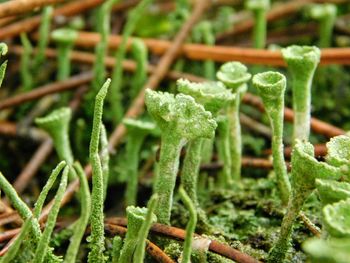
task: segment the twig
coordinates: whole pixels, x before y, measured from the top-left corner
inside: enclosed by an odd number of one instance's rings
[[[259,261],[250,256],[239,251],[225,244],[223,244],[215,240],[210,240],[209,250],[213,252],[240,263],[258,263]],[[153,232],[164,235],[174,238],[184,240],[186,235],[186,231],[182,229],[175,227],[170,226],[157,223],[152,225],[151,230]],[[115,217],[117,218],[110,218],[105,221],[111,224],[126,226],[127,224],[126,218],[121,218]],[[195,237],[201,237],[201,236],[195,233]]]
[[[10,1],[0,4],[0,18],[5,17],[18,15],[33,11],[34,9],[42,7],[47,5],[59,3],[65,1],[63,0],[13,0],[15,1]]]
[[[325,144],[315,144],[314,147],[314,153],[316,157],[325,156],[327,153],[327,148]],[[286,157],[290,157],[292,152],[292,147],[285,147],[284,150],[284,154]],[[262,152],[265,154],[271,154],[271,149],[269,149]]]
[[[243,113],[240,113],[240,120],[242,124],[243,125],[251,130],[252,130],[259,133],[268,138],[271,138],[272,135],[271,130],[270,128],[259,122],[255,120],[247,115]]]
[[[302,220],[305,225],[311,232],[313,234],[317,237],[320,238],[321,236],[321,230],[314,224],[311,221],[303,212],[300,212],[299,215],[300,219]]]
[[[146,249],[149,254],[158,262],[165,263],[176,263],[167,255],[157,246],[153,243],[148,240],[146,242]],[[109,224],[105,224],[105,231],[108,233],[113,234],[117,234],[122,236],[126,236],[125,235],[127,231],[127,228],[121,226]]]
[[[31,91],[17,95],[13,97],[4,100],[0,102],[0,110],[17,105],[19,105],[25,102],[34,100],[47,95],[72,89],[84,84],[88,83],[92,80],[93,74],[90,72],[86,72],[72,77],[66,80],[52,83],[45,85],[42,87],[34,89]]]
[[[0,40],[13,37],[25,32],[29,32],[33,30],[40,25],[41,19],[41,15],[37,15],[30,18],[24,19],[9,25],[0,29]],[[53,12],[53,16],[73,16],[93,8],[99,5],[105,1],[103,0],[86,0],[82,1],[78,0],[73,2],[65,4],[58,8]],[[118,11],[128,7],[125,3],[120,3],[115,6],[113,10]]]
[[[52,152],[53,148],[52,140],[49,138],[43,142],[35,152],[28,163],[26,165],[22,170],[22,172],[17,176],[15,181],[14,181],[13,185],[17,192],[20,193],[28,186],[28,183],[32,177],[33,177],[50,154]]]
[[[273,66],[286,66],[280,51],[262,50],[264,49],[258,50],[250,48],[219,46],[209,46],[201,44],[184,44],[177,51],[177,56],[183,56],[189,59],[196,60],[212,60],[218,62],[226,62],[235,60],[249,64],[261,64]],[[350,65],[350,48],[326,48],[321,50],[321,65],[335,64]],[[147,38],[149,39],[142,39],[150,51],[155,54],[162,55],[167,51],[172,44],[172,42],[164,40],[153,39]],[[96,33],[86,32],[81,31],[75,43],[76,46],[86,48],[95,46],[100,40],[100,35]],[[111,35],[109,38],[109,48],[117,48],[121,41],[121,36],[117,35]],[[130,38],[128,45],[131,45],[133,38]]]

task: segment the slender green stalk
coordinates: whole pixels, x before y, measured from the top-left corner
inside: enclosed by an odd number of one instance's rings
[[[326,48],[331,46],[332,38],[332,34],[336,18],[337,13],[337,9],[336,5],[330,3],[328,4],[312,4],[309,10],[309,13],[312,18],[318,20],[319,22],[319,42],[318,46],[321,48]]]
[[[16,191],[3,175],[0,171],[0,187],[4,192],[7,197],[20,216],[24,221],[29,220],[30,222],[30,237],[33,241],[33,248],[38,242],[39,244],[42,234],[38,220],[34,218],[32,212],[23,200],[21,200]],[[49,247],[46,252],[47,259],[53,262],[57,262],[58,258],[53,254]]]
[[[198,35],[196,40],[197,42],[201,42],[207,45],[211,46],[215,44],[215,38],[212,26],[210,22],[208,21],[204,21],[200,23],[199,23],[195,29],[194,32]],[[204,69],[204,75],[206,79],[213,80],[215,79],[215,65],[214,61],[210,60],[205,60],[203,65]]]
[[[202,138],[199,138],[189,142],[186,149],[186,153],[184,161],[183,168],[181,174],[181,183],[184,189],[193,202],[198,209],[199,205],[197,194],[197,190],[198,176],[201,160],[201,155],[203,140]]]
[[[16,191],[12,186],[7,180],[1,172],[0,173],[0,187],[1,189],[5,194],[22,219],[25,220],[31,218],[30,223],[30,228],[31,234],[36,243],[37,242],[38,242],[42,235],[38,221],[34,218],[33,219],[33,215],[31,211],[24,201],[19,197]]]
[[[255,75],[253,78],[253,83],[263,101],[269,119],[273,134],[272,137],[272,142],[273,164],[278,186],[280,192],[282,203],[287,204],[289,199],[291,188],[284,159],[283,142],[283,129],[284,107],[284,95],[286,87],[286,80],[285,76],[277,72],[266,72]]]
[[[251,79],[251,74],[247,72],[247,67],[239,62],[229,62],[222,65],[217,73],[217,78],[228,88],[235,94],[235,98],[232,102],[228,107],[227,112],[230,130],[228,135],[230,146],[230,154],[232,159],[231,164],[231,175],[233,181],[238,181],[241,176],[241,165],[242,147],[241,130],[239,114],[239,109],[241,98],[247,89],[247,82]]]
[[[104,242],[104,215],[103,211],[104,195],[104,182],[101,161],[99,155],[99,144],[104,100],[107,93],[110,82],[110,79],[108,79],[96,96],[92,131],[89,152],[90,161],[92,168],[92,188],[91,221],[90,251],[88,257],[88,262],[91,263],[104,262],[105,260],[103,253],[105,249]]]
[[[164,224],[170,224],[170,220],[171,210],[173,199],[173,192],[175,187],[177,172],[178,174],[179,161],[180,153],[182,148],[184,144],[183,140],[167,134],[161,135],[161,143],[160,158],[158,164],[158,175],[155,182],[154,189],[154,193],[158,193],[159,197],[156,209],[156,214],[159,222]]]
[[[258,49],[262,49],[265,48],[266,42],[266,30],[267,26],[266,17],[266,12],[270,5],[270,0],[247,0],[246,3],[246,8],[252,11],[253,13],[255,22],[253,32],[253,39],[254,47]]]
[[[142,145],[145,137],[129,136],[128,137],[128,142],[126,146],[126,154],[128,162],[127,171],[128,176],[127,181],[127,186],[125,194],[126,204],[127,206],[132,205],[136,205],[137,201],[137,193],[138,177],[139,155],[141,148]]]
[[[57,29],[52,32],[51,35],[52,39],[57,43],[58,55],[57,79],[58,81],[67,79],[70,75],[71,70],[70,55],[72,49],[74,45],[75,40],[77,39],[78,35],[77,31],[74,30],[69,28],[60,28],[62,29]]]
[[[290,239],[292,232],[293,225],[305,201],[316,187],[316,178],[325,179],[339,179],[342,175],[342,169],[334,167],[322,162],[318,162],[314,157],[314,148],[310,143],[296,140],[292,156],[292,167],[291,182],[292,190],[288,205],[287,212],[284,217],[282,223],[279,238],[269,254],[268,262],[272,263],[279,262],[283,262],[290,244]]]
[[[307,141],[309,140],[310,126],[311,102],[311,88],[314,72],[320,60],[320,51],[317,47],[301,46],[292,46],[282,49],[282,55],[287,64],[293,79],[293,84],[292,88],[293,94],[294,126],[293,135],[293,140],[298,139]]]
[[[159,199],[155,211],[159,222],[165,224],[170,224],[170,219],[173,195],[174,188],[179,165],[179,157],[181,149],[186,142],[199,138],[212,138],[214,134],[217,125],[210,112],[206,111],[202,105],[197,104],[193,98],[183,94],[179,94],[175,97],[174,95],[167,93],[157,92],[147,89],[145,102],[148,110],[159,126],[161,130],[161,146],[160,157],[157,168],[158,170],[154,185],[154,193],[158,193]]]
[[[20,68],[21,68],[20,72],[21,76],[22,86],[21,90],[24,92],[31,90],[33,86],[33,81],[32,74],[30,68],[31,61],[31,57],[33,50],[32,46],[26,34],[25,33],[21,33],[20,37],[23,48],[23,53],[21,56]]]
[[[93,67],[94,77],[92,83],[92,95],[95,96],[99,89],[103,84],[106,77],[106,72],[104,60],[106,56],[108,47],[108,37],[110,33],[110,16],[111,10],[114,4],[115,4],[120,0],[107,0],[102,4],[98,10],[98,31],[101,37],[100,42],[96,45],[95,52],[96,56],[96,60]]]
[[[136,205],[137,199],[138,170],[139,160],[139,156],[140,150],[144,140],[148,133],[155,129],[155,125],[150,122],[146,122],[138,120],[130,119],[124,119],[123,122],[127,128],[128,132],[128,141],[126,147],[126,159],[128,160],[128,164],[126,173],[128,174],[127,184],[127,188],[125,193],[126,201],[126,206],[132,205]]]
[[[39,29],[38,50],[35,57],[34,56],[33,65],[33,75],[35,76],[37,75],[40,68],[45,59],[45,49],[47,48],[49,40],[50,25],[53,12],[53,7],[51,6],[47,6],[43,8],[41,18],[41,23]]]
[[[57,216],[59,212],[60,206],[67,186],[68,176],[68,175],[70,168],[69,166],[66,166],[63,171],[62,176],[54,201],[53,205],[48,216],[45,229],[38,244],[33,261],[35,263],[39,263],[44,262],[45,257],[47,252],[50,248],[49,247],[49,243],[53,229],[54,229],[56,222]]]
[[[77,256],[81,241],[83,237],[90,217],[91,203],[91,199],[89,187],[87,179],[85,173],[83,169],[79,163],[74,163],[73,166],[78,175],[80,183],[80,193],[81,213],[80,218],[76,221],[74,229],[74,233],[70,239],[70,243],[65,256],[64,262],[68,263],[72,263],[76,262],[76,256]]]
[[[133,32],[135,28],[145,9],[150,5],[153,0],[142,0],[130,13],[128,17],[127,22],[123,31],[122,40],[117,51],[116,50],[115,58],[116,60],[112,75],[112,79],[110,95],[109,97],[114,117],[113,121],[116,123],[120,122],[123,115],[122,96],[122,81],[123,69],[122,64],[126,53],[127,43],[130,36]]]
[[[179,192],[181,199],[184,203],[190,214],[189,220],[187,225],[186,228],[186,235],[184,243],[184,247],[182,255],[182,259],[181,262],[184,263],[190,263],[191,261],[191,255],[192,247],[193,235],[196,227],[197,221],[197,214],[195,205],[192,201],[190,197],[186,192],[183,187],[180,186],[179,191]]]
[[[46,116],[41,118],[37,118],[35,121],[38,126],[42,128],[49,133],[53,141],[55,148],[60,160],[65,160],[68,165],[72,165],[74,160],[70,144],[69,135],[69,125],[71,118],[71,108],[65,107],[53,111]]]
[[[7,60],[5,60],[0,66],[0,87],[1,87],[5,74],[5,73],[7,66]],[[0,57],[1,57],[7,54],[8,50],[8,48],[6,44],[4,43],[0,43]]]
[[[122,247],[123,241],[121,237],[120,236],[116,236],[113,238],[112,253],[112,263],[118,263],[119,261],[120,254]]]
[[[25,238],[30,228],[31,222],[31,218],[28,218],[24,223],[19,234],[16,238],[15,240],[8,250],[5,255],[0,258],[0,263],[9,263],[14,262],[14,258],[16,257],[21,246],[22,242]]]
[[[142,88],[145,83],[147,79],[147,73],[148,55],[148,51],[147,47],[141,39],[134,39],[132,43],[132,57],[133,55],[135,62],[136,60],[136,70],[133,77],[131,94],[131,98],[133,98],[138,94],[140,89]]]
[[[232,161],[231,162],[231,176],[234,181],[239,181],[241,176],[242,148],[242,142],[241,129],[239,113],[241,99],[241,95],[238,91],[234,101],[228,108],[227,113],[229,117],[228,122],[229,120],[229,135],[228,133],[230,153]]]
[[[142,224],[139,232],[139,236],[136,249],[134,254],[133,261],[135,263],[143,263],[144,261],[146,242],[147,237],[151,226],[155,221],[156,223],[156,217],[153,213],[155,209],[158,198],[157,194],[153,194],[155,195],[152,195],[148,203],[147,209],[147,213],[145,217],[145,221]]]
[[[110,157],[108,147],[108,141],[107,132],[105,127],[102,122],[101,124],[100,139],[100,144],[101,144],[100,148],[101,148],[100,156],[102,168],[103,178],[104,191],[103,192],[104,196],[104,200],[105,200],[107,193],[109,177],[109,163]]]
[[[133,257],[136,247],[138,243],[140,230],[143,223],[145,222],[146,218],[147,210],[146,208],[142,208],[131,206],[130,206],[126,208],[127,214],[127,218],[128,222],[127,226],[128,230],[124,240],[124,242],[120,255],[118,262],[119,263],[128,263],[133,261]]]
[[[61,161],[52,172],[45,185],[40,193],[40,194],[34,206],[33,215],[38,220],[42,210],[42,208],[43,206],[49,191],[50,191],[58,176],[66,165],[66,163],[65,161]]]
[[[231,188],[233,184],[233,180],[231,174],[232,158],[230,150],[230,142],[229,137],[230,133],[229,124],[228,120],[226,116],[220,115],[222,116],[218,116],[216,120],[218,124],[218,128],[219,136],[218,145],[219,157],[223,162],[223,169],[221,174],[221,178],[219,178],[219,184],[225,188],[229,189]]]
[[[181,79],[177,81],[178,89],[182,93],[190,95],[207,110],[211,112],[215,117],[220,110],[227,108],[230,103],[235,99],[235,95],[221,83],[217,82],[197,83],[190,82],[186,80]],[[192,193],[198,190],[191,187],[198,185],[197,179],[201,158],[201,153],[198,152],[198,144],[197,139],[189,142],[189,147],[188,147],[183,168],[182,177],[189,181],[192,176],[193,183],[189,184],[190,183],[183,184],[186,191],[194,201],[196,205],[198,205],[197,198],[192,195]],[[206,220],[204,212],[198,207],[198,215],[202,226],[206,225]],[[224,162],[224,171],[230,171],[231,167],[231,162]],[[213,143],[214,140],[202,139],[201,145],[204,143]],[[206,161],[210,161],[211,155],[205,153]],[[193,147],[192,143],[196,143],[195,147]],[[228,151],[230,146],[227,143]],[[223,135],[219,132],[219,136]],[[204,149],[202,146],[202,154]],[[205,145],[207,149],[209,147]],[[224,145],[220,145],[220,147]]]

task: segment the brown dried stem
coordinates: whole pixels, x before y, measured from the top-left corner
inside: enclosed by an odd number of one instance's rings
[[[10,1],[0,4],[0,18],[5,17],[18,15],[33,11],[34,9],[42,7],[48,5],[59,3],[65,1],[63,0],[12,0],[14,1]]]
[[[210,240],[209,250],[220,255],[240,263],[259,263],[259,261],[248,255],[243,253],[242,252],[227,245],[219,242],[215,240]],[[151,230],[152,232],[168,236],[174,238],[184,240],[186,235],[186,231],[180,228],[170,226],[162,224],[156,223],[152,225]],[[117,225],[126,226],[127,222],[126,218],[120,218],[116,217],[114,218],[110,218],[106,219],[107,224],[113,225]],[[195,233],[194,237],[202,237]]]
[[[25,19],[19,21],[4,27],[0,28],[0,40],[17,36],[21,33],[25,32],[29,32],[33,30],[39,26],[41,21],[41,15],[37,15],[32,17]],[[78,0],[73,2],[68,3],[54,10],[53,16],[67,16],[65,17],[73,16],[93,8],[99,5],[105,1],[103,0],[86,0],[82,1]],[[113,8],[114,11],[119,11],[129,7],[129,4],[125,3],[119,3],[121,4],[116,4]]]
[[[268,50],[238,47],[218,46],[209,46],[201,44],[191,44],[187,43],[179,47],[176,54],[178,56],[182,56],[192,60],[212,60],[218,62],[225,62],[237,60],[247,64],[260,64],[274,66],[286,66],[280,51],[274,51]],[[344,65],[350,65],[350,48],[326,48],[321,50],[321,65],[335,64]],[[147,38],[142,39],[149,50],[155,54],[162,55],[167,51],[172,44],[171,41]],[[78,47],[90,48],[95,46],[100,40],[100,35],[96,33],[80,31],[75,44]],[[110,35],[108,39],[109,47],[112,48],[117,48],[121,41],[122,37],[118,35]],[[134,38],[130,38],[128,44],[130,46]]]

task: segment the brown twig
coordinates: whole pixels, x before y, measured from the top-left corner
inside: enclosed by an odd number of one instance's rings
[[[19,193],[23,192],[23,190],[27,187],[30,180],[36,173],[39,169],[40,167],[45,161],[50,154],[52,152],[53,148],[52,140],[49,138],[42,142],[41,144],[38,149],[37,149],[33,155],[30,160],[22,170],[22,172],[17,176],[15,182],[14,180],[13,186],[16,190]]]
[[[307,216],[302,212],[300,212],[299,215],[299,217],[307,228],[309,229],[312,234],[319,238],[321,238],[321,231]]]
[[[235,60],[250,64],[260,64],[274,66],[286,66],[280,51],[274,51],[268,50],[238,47],[217,46],[210,46],[199,44],[192,44],[188,43],[181,46],[177,51],[176,55],[180,57],[180,55],[193,60],[212,60],[218,62],[226,62]],[[335,64],[350,65],[350,48],[326,48],[321,50],[321,65]],[[172,44],[172,42],[164,40],[146,38],[142,39],[150,51],[155,54],[162,55],[167,51]],[[100,40],[100,35],[96,33],[80,31],[75,45],[79,47],[90,48],[95,46]],[[121,41],[122,37],[118,35],[110,35],[108,39],[109,47],[112,48],[117,48]],[[128,44],[131,45],[133,38],[130,38]]]
[[[1,135],[10,136],[17,137],[15,136],[23,137],[27,137],[35,141],[42,141],[47,138],[47,134],[45,133],[41,130],[34,127],[30,127],[26,129],[21,129],[18,124],[12,122],[6,121],[0,121],[0,133]]]
[[[65,80],[44,85],[43,87],[37,88],[25,93],[19,94],[10,98],[4,100],[0,102],[0,110],[22,104],[22,103],[40,98],[47,95],[65,91],[79,86],[87,83],[91,81],[94,75],[90,72],[85,72]]]
[[[175,263],[167,254],[156,245],[148,240],[146,240],[146,250],[157,262],[166,263]],[[113,235],[117,234],[122,236],[126,236],[125,235],[128,229],[122,226],[107,224],[109,223],[105,224],[105,231]]]
[[[240,113],[240,120],[241,124],[249,129],[259,133],[268,138],[271,138],[272,134],[271,129],[262,123],[255,120],[249,116],[243,113]]]
[[[315,144],[314,147],[314,154],[316,157],[325,156],[327,153],[327,148],[325,144]],[[291,156],[292,152],[292,147],[289,146],[284,148],[284,154],[288,159]],[[272,150],[270,149],[263,151],[264,154],[271,154],[272,152]]]
[[[40,15],[35,16],[21,20],[0,29],[0,41],[6,38],[10,38],[18,35],[23,32],[29,32],[33,30],[40,25],[41,19]],[[68,3],[54,10],[53,16],[73,16],[93,8],[99,5],[105,1],[103,0],[78,0],[73,2]],[[116,11],[123,10],[129,6],[125,3],[121,3],[114,6],[113,10]]]
[[[33,11],[34,9],[42,7],[48,5],[59,3],[65,1],[63,0],[12,0],[14,1],[10,1],[0,4],[0,18],[5,17],[18,15]]]
[[[220,255],[240,263],[258,263],[259,261],[248,255],[243,253],[242,252],[227,245],[219,242],[215,240],[210,240],[209,250]],[[186,235],[186,231],[182,229],[175,227],[170,226],[157,223],[152,225],[151,230],[152,232],[168,236],[174,238],[184,240]],[[127,226],[127,222],[126,218],[121,218],[115,217],[117,218],[110,218],[105,221],[111,224],[119,225],[123,226]],[[194,237],[202,237],[195,233]]]

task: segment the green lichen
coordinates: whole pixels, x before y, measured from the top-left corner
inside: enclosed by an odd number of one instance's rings
[[[241,165],[242,147],[241,130],[239,114],[239,109],[241,98],[247,89],[247,82],[251,79],[251,74],[247,72],[247,67],[239,62],[229,62],[222,65],[217,73],[217,77],[229,90],[230,88],[235,95],[235,98],[229,106],[227,110],[227,114],[229,123],[229,127],[230,131],[228,137],[230,145],[230,154],[232,159],[231,166],[231,175],[233,181],[239,181],[241,174]]]
[[[99,147],[102,119],[104,100],[107,93],[110,82],[109,78],[104,84],[96,96],[94,114],[89,153],[90,161],[92,168],[92,175],[91,214],[90,219],[91,223],[90,250],[88,257],[88,262],[93,263],[104,262],[105,258],[103,253],[105,249],[104,242],[104,202],[104,181],[101,160],[99,154]]]
[[[314,151],[313,147],[310,143],[297,140],[294,147],[292,155],[292,167],[291,182],[292,190],[288,205],[287,212],[283,219],[278,240],[272,249],[269,254],[268,262],[283,262],[287,251],[290,245],[289,241],[292,233],[293,224],[299,213],[305,201],[310,195],[316,187],[316,179],[338,179],[341,177],[342,173],[341,169],[331,166],[326,163],[317,161],[314,157]]]
[[[148,111],[155,120],[162,132],[161,136],[162,142],[161,147],[160,158],[158,164],[158,172],[154,186],[154,192],[159,195],[159,200],[155,212],[160,223],[169,224],[174,190],[179,163],[180,150],[187,142],[201,137],[206,138],[210,138],[214,136],[214,132],[216,127],[216,123],[212,117],[211,113],[206,111],[201,105],[197,104],[192,97],[182,94],[175,96],[168,93],[157,92],[147,89],[145,101]]]
[[[132,206],[128,206],[126,210],[127,213],[128,225],[127,224],[128,229],[127,233],[125,237],[123,245],[118,262],[121,263],[128,263],[133,260],[134,253],[136,248],[138,244],[138,239],[140,231],[142,225],[145,221],[146,220],[147,210],[146,208],[141,208]]]
[[[74,45],[75,40],[78,38],[78,33],[74,29],[66,28],[55,29],[51,34],[51,38],[56,42],[58,50],[58,57],[57,76],[57,80],[63,80],[67,79],[70,75],[71,70],[70,55],[72,49]]]
[[[261,49],[265,48],[266,42],[266,34],[267,26],[266,17],[266,13],[270,6],[270,0],[246,0],[245,5],[247,9],[252,11],[253,13],[254,18],[255,22],[253,32],[253,41],[254,45],[252,45],[256,48]]]
[[[123,120],[123,123],[126,127],[128,132],[126,150],[126,158],[128,162],[127,170],[126,172],[128,176],[127,179],[127,188],[125,193],[126,203],[127,206],[132,205],[136,205],[137,197],[138,174],[139,156],[140,151],[144,140],[147,135],[151,132],[155,130],[155,123],[127,118]]]
[[[116,50],[115,56],[116,62],[112,74],[112,80],[111,87],[110,96],[108,97],[111,104],[112,110],[114,117],[113,119],[114,123],[118,123],[122,118],[124,112],[122,102],[122,91],[123,69],[122,65],[126,52],[128,40],[135,28],[145,9],[151,4],[153,0],[143,0],[129,13],[127,22],[123,29],[122,40],[117,51]]]
[[[309,140],[310,127],[311,101],[311,89],[313,76],[320,59],[320,51],[317,47],[293,45],[282,49],[282,54],[287,65],[293,80],[292,90],[293,92],[294,127],[293,128],[293,141],[296,139],[307,141]]]
[[[72,112],[71,114],[71,109],[67,107],[64,107],[53,111],[45,117],[37,118],[35,119],[35,123],[44,130],[49,133],[53,141],[55,148],[60,160],[66,161],[68,165],[72,165],[74,160],[70,144],[69,135],[69,125],[71,118]]]
[[[189,196],[187,194],[183,187],[182,186],[179,188],[179,192],[181,199],[184,203],[190,214],[189,220],[187,225],[186,228],[186,234],[182,256],[182,258],[181,262],[184,263],[190,263],[191,261],[191,255],[193,238],[193,234],[194,234],[197,222],[197,216],[196,207]]]
[[[56,221],[60,207],[67,185],[69,169],[69,166],[66,166],[63,171],[61,180],[56,194],[54,198],[53,204],[48,215],[45,228],[36,249],[33,261],[35,263],[40,263],[44,262],[45,256],[46,258],[47,251],[51,249],[49,246],[49,242],[51,237],[52,232],[56,224]]]
[[[88,224],[90,216],[91,204],[91,198],[90,191],[86,175],[83,169],[79,163],[74,163],[73,166],[78,176],[80,183],[80,189],[79,194],[81,207],[80,216],[78,220],[74,223],[73,234],[70,239],[70,243],[67,250],[65,255],[64,262],[71,263],[75,263],[77,255],[79,250],[80,244],[85,232],[87,224]]]
[[[312,18],[319,21],[319,41],[318,46],[322,48],[326,48],[331,46],[333,28],[335,23],[337,12],[337,6],[333,4],[329,3],[325,3],[327,4],[313,4],[309,7],[308,12],[311,18]]]
[[[350,198],[350,184],[346,182],[339,182],[332,180],[327,180],[317,179],[316,182],[316,187],[320,198],[323,205],[331,204],[345,199]]]
[[[253,78],[253,84],[256,88],[264,104],[265,109],[270,121],[270,124],[273,132],[272,139],[273,165],[281,197],[283,203],[287,204],[289,199],[291,188],[287,172],[287,170],[284,158],[283,143],[283,129],[284,107],[284,95],[286,87],[286,78],[281,74],[277,72],[265,72],[255,75]]]
[[[146,240],[150,229],[152,224],[156,222],[157,219],[153,212],[154,212],[158,198],[157,194],[153,194],[150,199],[147,207],[147,211],[144,222],[142,223],[138,236],[137,246],[136,247],[133,260],[134,263],[143,263],[144,261],[145,254]]]
[[[349,199],[343,200],[336,203],[326,205],[322,211],[323,216],[323,220],[325,227],[330,235],[334,237],[350,237],[350,197]]]

